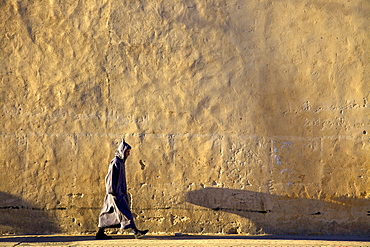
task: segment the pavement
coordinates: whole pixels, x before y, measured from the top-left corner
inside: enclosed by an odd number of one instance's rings
[[[134,239],[133,235],[111,235],[113,238],[109,240],[95,240],[95,235],[6,235],[0,236],[0,246],[77,246],[136,246],[140,247],[165,246],[184,246],[188,247],[193,246],[221,247],[228,246],[292,246],[350,246],[359,247],[370,246],[370,237],[338,236],[285,236],[265,235],[261,236],[229,235],[197,235],[177,234],[175,235],[147,235],[140,239]]]

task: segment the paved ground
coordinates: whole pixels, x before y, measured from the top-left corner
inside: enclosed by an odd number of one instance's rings
[[[0,246],[104,246],[191,246],[206,246],[210,247],[221,246],[308,246],[370,246],[370,237],[358,237],[314,236],[307,237],[301,236],[252,236],[230,235],[184,235],[178,236],[148,235],[139,240],[134,239],[132,235],[113,235],[113,239],[109,240],[95,240],[93,235],[88,235],[69,236],[65,235],[38,235],[12,236],[0,236]]]

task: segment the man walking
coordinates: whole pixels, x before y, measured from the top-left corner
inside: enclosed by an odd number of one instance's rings
[[[104,233],[104,228],[118,228],[125,229],[132,228],[135,238],[140,238],[146,234],[149,230],[140,231],[136,227],[130,208],[127,190],[125,166],[126,159],[130,154],[131,147],[123,140],[122,140],[114,157],[109,166],[108,172],[105,178],[106,188],[106,193],[99,219],[99,229],[96,235],[96,239],[108,239],[112,238]]]

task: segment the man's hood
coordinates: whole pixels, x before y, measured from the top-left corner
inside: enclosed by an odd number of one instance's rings
[[[117,150],[115,154],[115,156],[121,159],[124,159],[124,155],[127,150],[131,149],[131,146],[130,145],[126,143],[124,139],[122,139],[121,143],[119,145]]]

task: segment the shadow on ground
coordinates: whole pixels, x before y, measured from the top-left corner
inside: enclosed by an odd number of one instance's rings
[[[5,234],[38,234],[59,233],[60,231],[59,227],[54,221],[54,220],[47,211],[32,204],[26,201],[21,198],[4,192],[0,192],[0,233]]]
[[[167,241],[188,240],[218,240],[216,239],[225,240],[229,239],[250,240],[315,240],[338,241],[353,241],[370,242],[370,238],[363,237],[347,236],[284,236],[274,235],[252,236],[231,235],[223,236],[201,235],[193,235],[171,236],[155,236],[147,235],[138,241],[159,240]],[[96,237],[91,235],[85,236],[71,236],[49,235],[45,235],[43,236],[4,236],[0,237],[0,243],[69,243],[73,242],[94,241]],[[113,236],[112,240],[117,240],[134,239],[133,235],[111,235]],[[108,242],[111,240],[103,240]]]
[[[350,198],[338,198],[328,201],[300,198],[293,198],[243,190],[239,190],[219,188],[206,188],[204,189],[192,191],[187,194],[187,202],[207,208],[211,210],[232,213],[250,219],[256,227],[261,229],[268,234],[287,234],[308,235],[313,234],[336,235],[347,235],[370,236],[370,201],[366,199]]]

